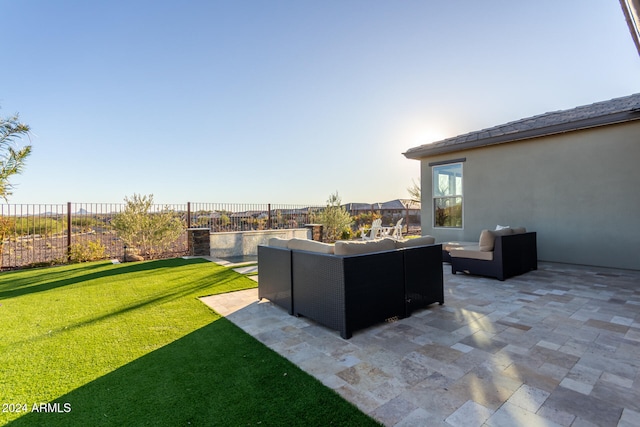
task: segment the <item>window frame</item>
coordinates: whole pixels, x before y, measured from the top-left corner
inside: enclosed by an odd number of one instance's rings
[[[431,206],[433,219],[432,224],[434,229],[450,229],[460,230],[464,229],[464,163],[467,159],[456,159],[450,161],[431,163],[431,174],[432,180],[431,185],[432,201]],[[439,176],[443,174],[436,172],[445,168],[449,168],[459,165],[460,171],[460,185],[454,185],[454,193],[445,195],[436,194],[436,178],[439,182]],[[460,205],[460,225],[438,225],[438,202],[454,200],[452,206]]]

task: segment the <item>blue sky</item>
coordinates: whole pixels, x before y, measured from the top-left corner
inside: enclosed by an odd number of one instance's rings
[[[323,203],[337,190],[344,202],[375,202],[407,197],[407,188],[419,175],[419,162],[406,159],[401,153],[414,146],[538,114],[596,102],[640,92],[640,59],[631,38],[618,0],[462,1],[303,0],[287,1],[139,1],[1,0],[3,53],[0,69],[0,116],[16,113],[32,127],[33,152],[23,174],[11,180],[16,187],[9,203],[119,202],[134,193],[153,194],[156,202]]]

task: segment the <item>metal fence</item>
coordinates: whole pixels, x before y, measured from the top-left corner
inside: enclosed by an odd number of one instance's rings
[[[125,209],[126,204],[90,203],[68,203],[60,204],[0,205],[0,269],[7,269],[63,263],[71,261],[74,245],[93,245],[100,248],[101,257],[105,259],[123,259],[125,247],[113,226],[113,219]],[[148,214],[171,211],[182,220],[184,228],[208,228],[213,232],[241,231],[271,229],[285,229],[301,227],[310,222],[310,215],[321,207],[293,205],[198,203],[153,205]],[[155,253],[156,257],[182,256],[188,253],[186,230],[172,245],[161,253]]]
[[[213,232],[245,231],[271,229],[289,229],[302,227],[310,222],[313,213],[323,209],[323,207],[313,206],[260,204],[243,204],[197,203],[188,203],[187,207],[189,212],[187,227],[191,228],[196,227],[208,228]]]

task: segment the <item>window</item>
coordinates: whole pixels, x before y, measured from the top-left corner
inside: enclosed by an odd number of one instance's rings
[[[463,224],[463,172],[462,163],[452,163],[437,166],[433,166],[433,185],[434,227],[458,228],[462,228]]]

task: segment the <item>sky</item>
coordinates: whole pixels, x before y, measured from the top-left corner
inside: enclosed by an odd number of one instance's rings
[[[542,113],[576,107],[640,92],[640,61],[618,0],[542,0],[536,1],[478,0],[210,0],[206,1],[122,0],[96,1],[0,0],[2,53],[0,64],[0,117],[16,114],[31,127],[33,151],[22,174],[11,178],[14,189],[9,204],[37,204],[119,202],[134,194],[153,194],[155,202],[165,204],[193,202],[228,203],[322,204],[337,191],[343,202],[380,202],[409,197],[407,188],[420,177],[419,161],[407,159],[401,154],[412,147]]]

